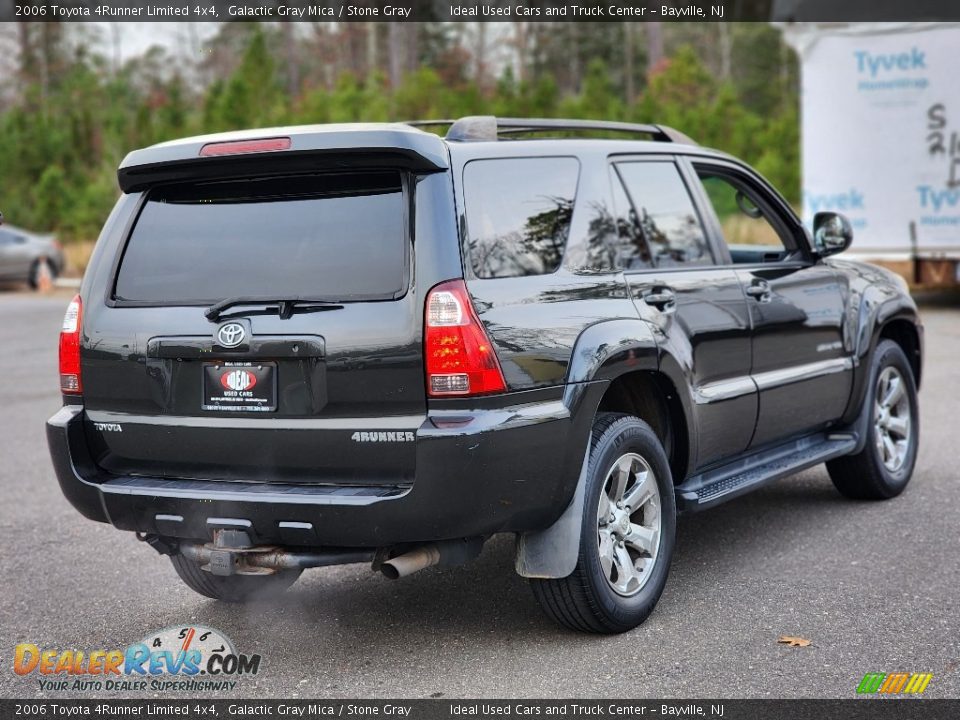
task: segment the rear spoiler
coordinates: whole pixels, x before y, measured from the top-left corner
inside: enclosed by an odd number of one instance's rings
[[[141,192],[156,185],[187,181],[241,177],[347,169],[392,167],[421,172],[437,172],[449,168],[448,150],[443,140],[436,136],[404,125],[368,125],[358,124],[266,129],[196,137],[156,145],[129,153],[118,168],[118,182],[123,193]]]

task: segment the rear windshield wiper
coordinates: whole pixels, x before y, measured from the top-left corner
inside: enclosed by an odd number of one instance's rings
[[[332,301],[302,297],[275,297],[237,296],[220,301],[209,307],[204,314],[210,321],[216,321],[224,311],[232,307],[254,305],[277,306],[280,319],[287,319],[291,317],[295,307],[307,307],[328,310],[342,309],[343,305]]]

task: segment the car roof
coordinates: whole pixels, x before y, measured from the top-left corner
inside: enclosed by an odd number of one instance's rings
[[[525,156],[576,155],[687,155],[732,160],[737,159],[724,152],[696,145],[639,140],[600,138],[549,138],[540,137],[531,139],[515,139],[490,141],[448,142],[451,155],[456,161],[465,162],[470,159]]]
[[[563,130],[562,123],[583,123],[598,127],[633,128],[642,133],[662,133],[656,141],[650,140],[567,137],[523,137],[507,136],[496,139],[460,139],[444,138],[405,123],[346,123],[272,127],[201,135],[164,142],[130,152],[121,163],[117,173],[121,188],[126,192],[142,189],[153,182],[176,179],[181,169],[186,172],[210,164],[211,158],[202,156],[205,147],[222,143],[238,143],[280,138],[289,139],[289,147],[280,151],[242,152],[217,156],[250,167],[287,156],[362,154],[367,157],[388,156],[413,169],[431,171],[449,169],[451,158],[461,162],[480,157],[505,157],[520,154],[535,156],[554,154],[678,154],[708,156],[730,159],[726,154],[698,146],[681,134],[668,128],[596,121],[531,121],[544,123],[556,123],[557,130]]]

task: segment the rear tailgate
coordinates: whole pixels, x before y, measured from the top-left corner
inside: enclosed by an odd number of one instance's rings
[[[182,179],[147,190],[115,265],[108,299],[89,298],[84,309],[84,340],[81,352],[88,440],[100,467],[114,474],[268,482],[361,485],[403,485],[412,482],[416,455],[415,433],[426,414],[421,335],[423,303],[410,289],[412,272],[411,196],[414,174],[391,168],[305,173],[300,167],[295,175],[237,179]],[[317,303],[284,307],[273,301],[238,304],[212,319],[204,313],[212,304],[240,296],[262,298],[309,298]]]

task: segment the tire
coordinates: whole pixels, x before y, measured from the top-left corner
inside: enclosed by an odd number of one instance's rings
[[[182,581],[194,591],[206,597],[230,603],[243,603],[274,598],[280,595],[298,579],[303,570],[285,570],[269,575],[256,576],[244,575],[218,576],[201,569],[198,563],[178,554],[171,556],[172,564]]]
[[[45,258],[40,258],[32,263],[29,274],[28,281],[30,288],[34,290],[40,290],[45,266],[46,272],[51,282],[55,280],[57,276],[56,270],[53,264]]]
[[[871,364],[870,383],[866,397],[865,411],[870,413],[865,445],[859,453],[829,461],[826,465],[832,482],[841,494],[851,499],[880,500],[896,497],[905,489],[912,475],[917,455],[919,436],[919,419],[917,391],[912,369],[901,347],[891,340],[882,340],[877,347]],[[892,389],[891,379],[899,379],[898,391]]]
[[[587,472],[578,561],[572,574],[562,579],[531,579],[533,593],[547,615],[558,624],[576,631],[612,634],[631,630],[643,622],[653,610],[665,586],[674,547],[676,516],[673,482],[667,458],[659,439],[649,425],[635,417],[612,413],[599,413],[594,423]],[[635,507],[616,505],[618,468],[629,470],[618,496],[638,503]]]

